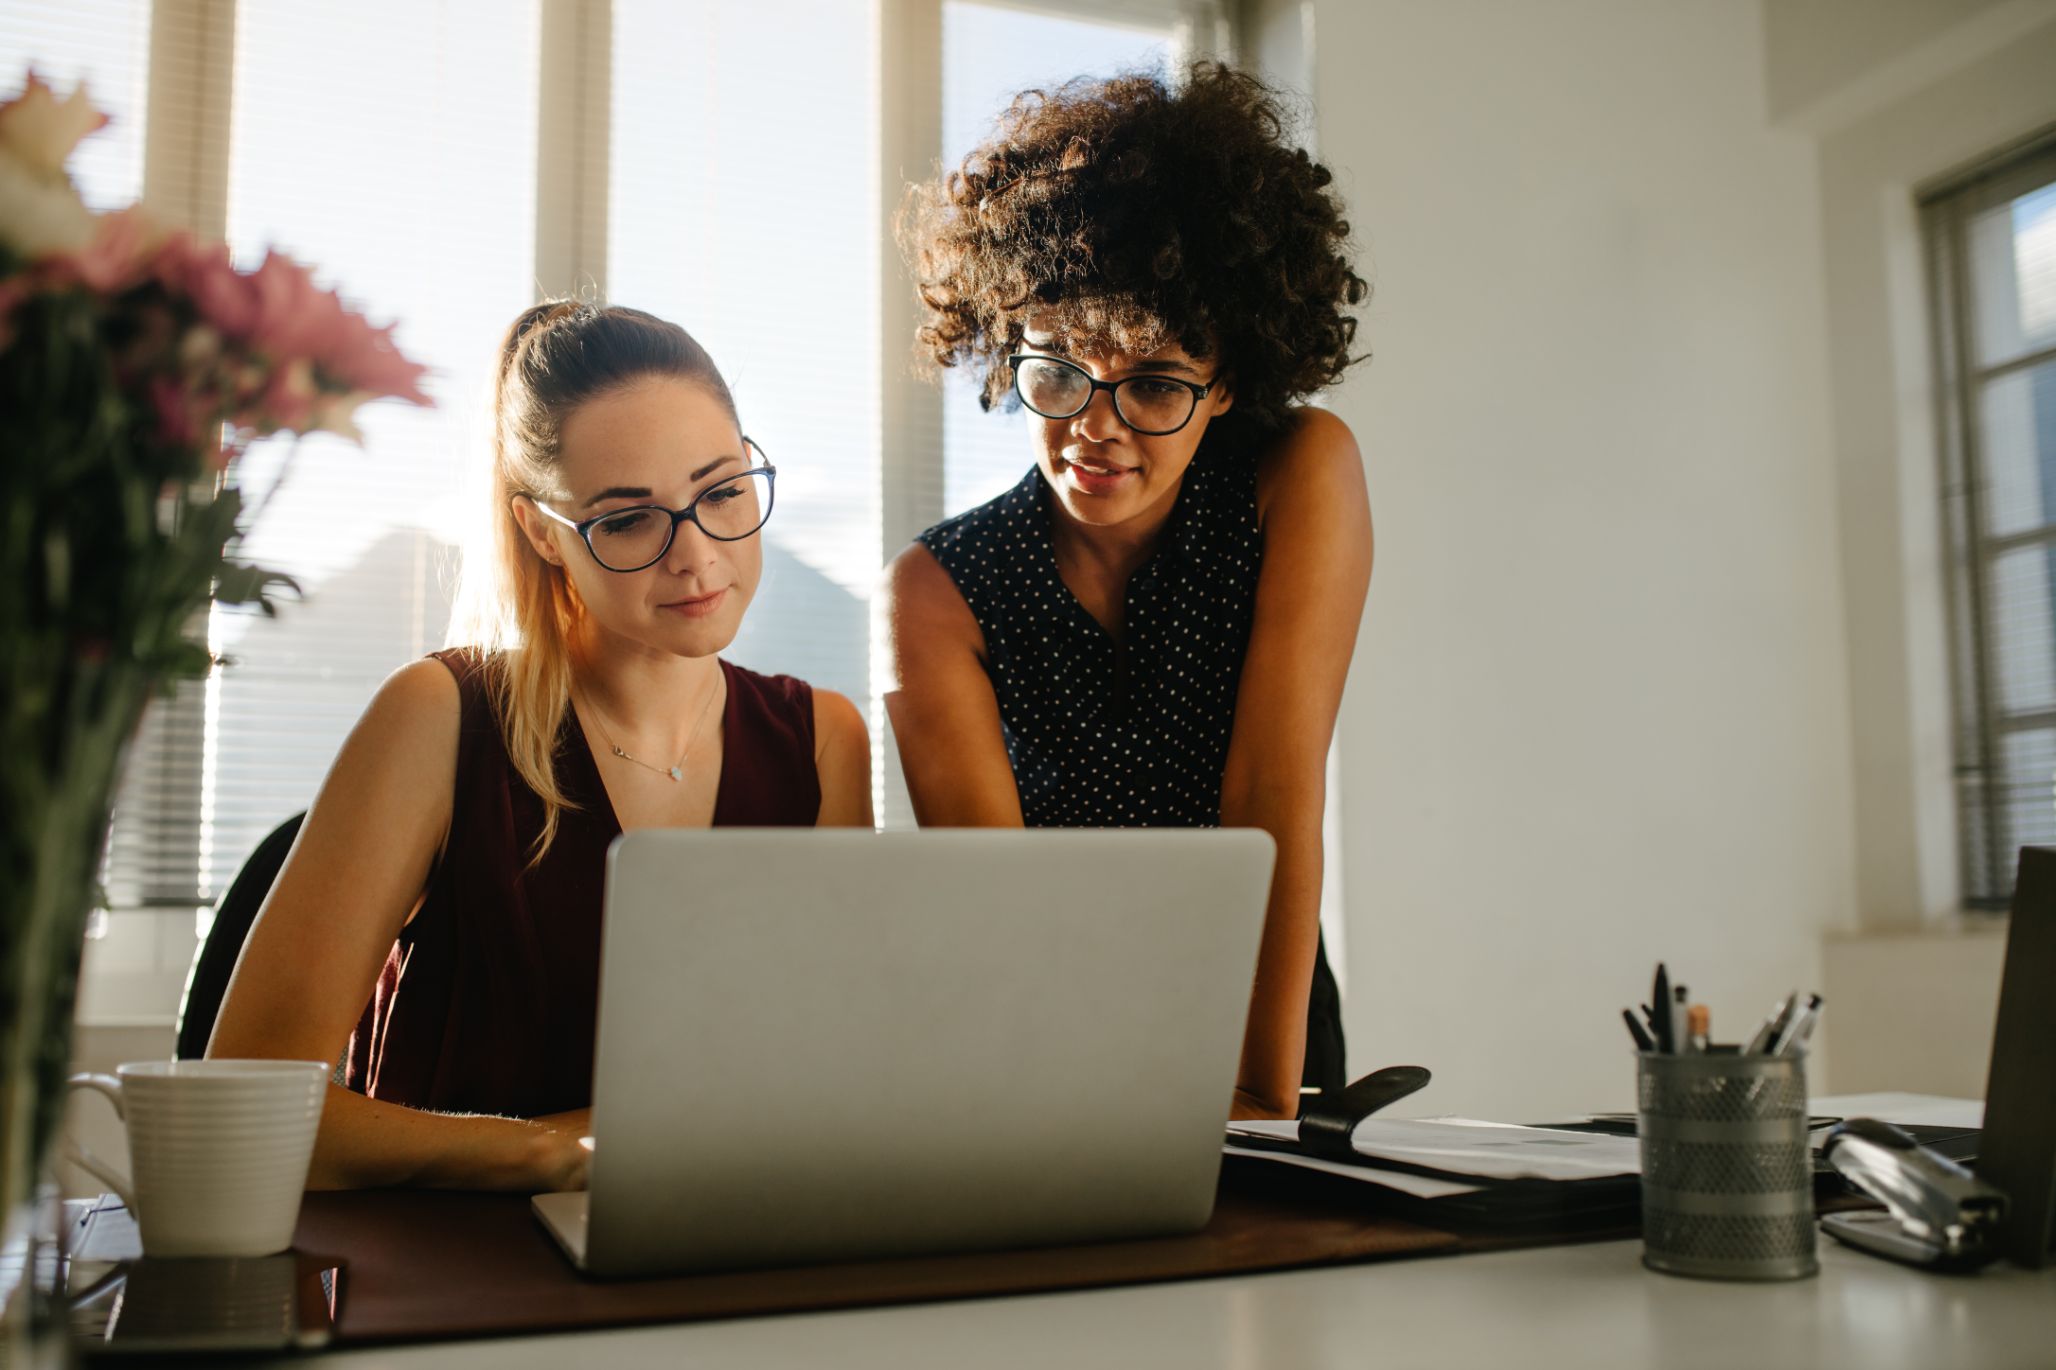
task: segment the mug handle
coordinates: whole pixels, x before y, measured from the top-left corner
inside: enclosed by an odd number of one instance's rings
[[[132,1181],[71,1138],[66,1138],[66,1156],[69,1161],[109,1187],[133,1216],[138,1211]],[[106,1074],[82,1073],[72,1076],[66,1083],[67,1090],[82,1088],[102,1093],[111,1102],[118,1117],[127,1122],[120,1080]]]

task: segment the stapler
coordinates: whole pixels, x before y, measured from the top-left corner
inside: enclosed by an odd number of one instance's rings
[[[1993,1234],[2007,1211],[2007,1196],[1957,1163],[1921,1146],[1900,1128],[1874,1119],[1854,1118],[1837,1125],[1827,1135],[1821,1152],[1829,1165],[1865,1193],[1885,1203],[1887,1212],[1832,1213],[1821,1220],[1822,1229],[1846,1244],[1886,1258],[1941,1271],[1960,1272],[1978,1269],[2000,1254]]]

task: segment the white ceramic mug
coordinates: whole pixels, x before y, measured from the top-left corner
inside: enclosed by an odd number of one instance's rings
[[[126,1123],[133,1180],[73,1142],[67,1149],[72,1162],[110,1187],[137,1219],[145,1254],[154,1257],[257,1257],[278,1253],[291,1247],[331,1067],[319,1062],[268,1060],[139,1061],[118,1066],[116,1076],[80,1074],[68,1085],[104,1093]]]

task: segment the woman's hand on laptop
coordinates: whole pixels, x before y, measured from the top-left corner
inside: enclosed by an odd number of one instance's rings
[[[408,1186],[532,1193],[585,1188],[590,1151],[584,1142],[587,1114],[583,1111],[540,1119],[432,1113],[361,1096],[339,1086],[330,1086],[307,1186],[316,1190]]]
[[[549,1120],[536,1119],[533,1126],[534,1137],[523,1169],[526,1173],[517,1188],[537,1192],[553,1192],[586,1189],[591,1151],[586,1139],[578,1131],[564,1130],[548,1125]]]
[[[587,1185],[587,1176],[592,1150],[590,1131],[590,1108],[537,1117],[532,1121],[547,1137],[547,1143],[538,1150],[536,1179],[538,1191],[583,1190]]]

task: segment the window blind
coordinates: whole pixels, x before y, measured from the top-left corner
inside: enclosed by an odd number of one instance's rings
[[[530,298],[533,275],[536,7],[469,0],[359,5],[156,5],[158,19],[190,30],[150,34],[151,4],[94,3],[73,8],[35,7],[43,27],[9,39],[33,43],[38,54],[71,52],[117,123],[90,144],[119,133],[131,143],[80,167],[82,181],[103,206],[128,201],[143,187],[145,59],[194,65],[234,52],[228,136],[214,151],[228,189],[224,223],[193,226],[225,234],[239,262],[252,266],[272,247],[313,263],[376,321],[399,320],[401,348],[431,365],[431,412],[384,404],[362,411],[363,448],[328,436],[254,444],[240,466],[247,511],[238,556],[293,575],[304,593],[275,619],[217,607],[204,627],[211,646],[233,664],[154,706],[134,746],[117,807],[104,878],[110,910],[198,910],[201,917],[266,831],[309,803],[342,739],[386,673],[441,643],[448,607],[448,550],[455,537],[465,468],[481,455],[483,395],[499,330]],[[159,100],[163,138],[184,155],[199,113]],[[174,950],[162,971],[175,975],[184,962]],[[180,70],[172,90],[195,84]]]
[[[606,293],[610,302],[642,308],[681,325],[706,347],[731,387],[743,426],[778,468],[775,510],[764,533],[764,576],[728,658],[751,669],[796,675],[872,709],[868,610],[881,557],[878,318],[879,270],[877,19],[875,3],[765,0],[746,6],[701,1],[617,0],[613,7],[612,111]]]
[[[111,122],[80,145],[68,166],[84,201],[95,210],[113,210],[133,202],[145,192],[153,38],[170,88],[191,74],[198,55],[173,32],[153,32],[151,0],[74,0],[61,6],[29,0],[0,0],[0,99],[14,98],[31,68],[64,95],[80,82]],[[195,907],[194,853],[197,834],[190,814],[201,761],[199,691],[156,703],[132,743],[100,879],[111,907],[127,910],[167,906],[189,915]],[[81,989],[81,1010],[105,1021],[135,1011],[130,1005],[161,1002],[191,956],[192,920],[129,916],[110,940],[111,916],[102,908],[88,925],[92,941]],[[165,815],[162,821],[143,820],[152,813]]]
[[[63,6],[7,0],[0,4],[0,91],[9,99],[20,93],[24,75],[30,68],[64,95],[81,82],[111,122],[84,142],[69,164],[73,178],[88,206],[105,212],[139,199],[144,187],[152,7],[148,0],[84,0]],[[193,697],[183,707],[167,703],[154,707],[134,744],[117,805],[124,815],[179,808],[196,784],[201,757]],[[193,831],[170,837],[168,822],[155,831],[140,823],[117,823],[101,878],[113,905],[130,908],[165,903],[188,909],[194,904]]]
[[[64,94],[78,81],[86,82],[95,105],[110,116],[110,125],[84,142],[69,166],[86,204],[97,210],[117,208],[139,198],[143,188],[144,120],[147,103],[151,0],[69,0],[60,6],[44,0],[0,0],[0,98],[11,99],[20,93],[24,74],[30,67]]]
[[[387,403],[361,411],[362,447],[328,435],[260,443],[246,455],[242,478],[254,511],[240,555],[295,576],[304,592],[275,618],[217,608],[209,629],[214,647],[234,663],[209,679],[199,859],[203,895],[218,893],[269,828],[309,803],[342,740],[386,674],[442,644],[452,588],[450,549],[463,527],[467,474],[484,463],[485,401],[501,330],[533,297],[538,58],[536,0],[359,0],[351,5],[243,3],[237,14],[226,234],[239,263],[254,266],[270,248],[313,263],[375,322],[397,321],[400,349],[431,367],[432,411]]]

